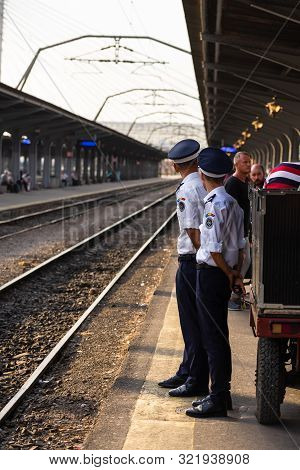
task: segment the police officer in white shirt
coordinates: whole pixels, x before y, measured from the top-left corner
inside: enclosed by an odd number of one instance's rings
[[[205,396],[208,392],[208,365],[207,356],[201,345],[201,337],[198,325],[196,301],[196,253],[200,243],[200,235],[199,226],[203,217],[204,209],[204,199],[206,192],[201,181],[198,171],[197,157],[201,148],[197,141],[190,139],[186,139],[176,144],[170,151],[168,156],[172,160],[175,170],[180,173],[183,179],[176,191],[177,210],[180,232],[177,245],[179,265],[176,276],[176,292],[180,321],[185,347],[183,360],[174,376],[158,384],[161,386],[174,389],[169,391],[169,395],[173,397],[181,397],[201,395]]]
[[[243,249],[245,244],[243,220],[243,212],[236,200],[227,193],[223,185],[223,178],[232,170],[232,161],[221,149],[207,148],[200,152],[198,161],[204,186],[208,193],[204,200],[205,206],[203,221],[200,227],[201,237],[201,246],[197,253],[197,298],[198,318],[202,339],[202,344],[208,355],[209,370],[211,382],[211,393],[206,398],[193,402],[193,407],[185,411],[188,416],[201,418],[213,416],[227,416],[227,409],[232,407],[230,392],[231,370],[231,354],[227,321],[228,311],[228,302],[233,288],[245,290],[240,273],[243,260]]]

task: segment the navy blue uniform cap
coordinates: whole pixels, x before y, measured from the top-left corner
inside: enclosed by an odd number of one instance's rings
[[[179,142],[169,151],[168,156],[174,163],[183,163],[194,160],[198,157],[200,149],[200,144],[196,140],[190,139],[186,139]]]
[[[231,159],[225,152],[220,149],[216,148],[208,147],[201,151],[198,157],[198,165],[202,172],[207,176],[215,178],[220,178],[231,172],[233,168],[233,163]]]

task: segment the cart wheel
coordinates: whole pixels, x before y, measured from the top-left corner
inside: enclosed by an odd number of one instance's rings
[[[256,391],[257,407],[256,416],[259,423],[264,424],[270,424],[277,423],[280,416],[280,404],[282,403],[285,393],[285,374],[284,357],[282,351],[282,342],[280,339],[266,338],[259,338],[258,344],[257,357],[256,386]]]

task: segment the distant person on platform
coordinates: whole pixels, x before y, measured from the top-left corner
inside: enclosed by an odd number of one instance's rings
[[[246,244],[244,249],[245,257],[241,272],[242,278],[244,278],[251,264],[250,245],[249,240],[250,218],[249,182],[251,167],[251,157],[247,152],[239,151],[234,158],[235,171],[231,177],[229,177],[225,183],[225,188],[228,194],[230,194],[236,200],[243,211],[244,215],[244,235]],[[228,305],[229,310],[239,311],[242,307],[241,296],[237,294],[233,293]]]
[[[24,188],[26,192],[29,192],[31,188],[31,177],[29,173],[28,172],[24,172],[22,175],[21,181]]]
[[[66,187],[68,183],[68,174],[64,171],[62,171],[61,174],[61,180],[62,186]]]
[[[114,179],[112,171],[109,168],[106,172],[106,182],[113,182]]]
[[[116,181],[119,182],[121,181],[121,171],[122,170],[119,169],[115,170],[115,173]]]
[[[265,181],[265,170],[263,166],[264,165],[259,164],[255,163],[257,164],[253,164],[251,168],[250,177],[252,183],[254,187],[258,189],[262,189],[264,185]]]
[[[11,172],[9,169],[5,169],[0,178],[2,187],[3,186],[6,186],[7,190],[7,192],[19,192],[15,190],[15,187],[13,177]]]
[[[8,170],[4,170],[2,174],[0,176],[0,184],[1,186],[5,186],[7,189],[7,178]]]
[[[73,171],[71,172],[72,186],[75,186],[80,185],[80,181],[78,177],[78,175],[76,171]]]

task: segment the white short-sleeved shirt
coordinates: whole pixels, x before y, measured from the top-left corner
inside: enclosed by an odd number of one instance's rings
[[[244,219],[243,211],[240,207],[235,199],[226,192],[224,186],[216,188],[207,195],[204,200],[205,206],[203,221],[200,226],[201,238],[201,245],[196,257],[198,263],[206,263],[212,266],[216,266],[210,252],[222,253],[227,264],[232,268],[238,263],[238,258],[239,250],[244,248],[245,245],[243,219]]]
[[[177,210],[177,215],[179,223],[180,231],[177,244],[178,254],[195,254],[196,250],[191,241],[185,229],[193,228],[198,229],[203,217],[204,209],[204,198],[207,193],[204,188],[198,172],[193,172],[184,178],[176,192]]]

